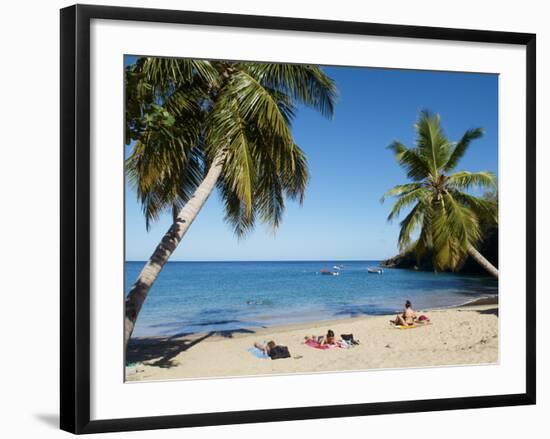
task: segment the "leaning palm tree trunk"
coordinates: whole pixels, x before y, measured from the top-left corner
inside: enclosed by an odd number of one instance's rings
[[[145,265],[129,293],[125,305],[125,348],[126,348],[134,328],[140,310],[151,288],[163,267],[177,247],[185,234],[207,200],[214,189],[222,171],[224,155],[220,153],[213,162],[204,179],[198,187],[193,195],[177,215],[172,225],[156,248],[149,260]]]
[[[472,246],[470,245],[468,248],[468,252],[469,256],[473,258],[477,262],[491,275],[498,279],[498,269],[491,264],[487,259]]]

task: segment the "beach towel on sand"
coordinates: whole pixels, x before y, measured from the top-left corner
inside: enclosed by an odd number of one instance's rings
[[[313,339],[309,339],[305,341],[305,344],[310,347],[317,349],[325,350],[328,349],[341,347],[337,344],[333,345],[322,344]]]
[[[411,325],[398,325],[392,324],[393,327],[397,329],[412,329],[429,325],[431,325],[431,322],[427,321],[429,322],[421,323],[415,323]]]
[[[248,349],[249,354],[250,353],[257,358],[262,359],[269,359],[270,357],[262,350],[255,347],[252,347]]]

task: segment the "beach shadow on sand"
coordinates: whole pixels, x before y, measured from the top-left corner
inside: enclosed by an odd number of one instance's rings
[[[201,335],[197,335],[193,337],[194,333],[182,333],[162,338],[158,337],[144,338],[136,338],[129,341],[126,359],[126,363],[140,363],[147,362],[152,366],[164,368],[170,368],[176,366],[174,362],[175,357],[210,337],[215,336],[220,336],[226,338],[232,338],[236,334],[250,334],[256,332],[250,329],[240,328],[232,330],[211,331]]]
[[[479,314],[488,315],[494,315],[498,317],[499,315],[499,308],[497,307],[493,307],[495,308],[491,308],[482,310],[476,310]]]

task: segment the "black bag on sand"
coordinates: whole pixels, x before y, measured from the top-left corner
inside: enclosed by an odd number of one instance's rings
[[[353,334],[341,334],[341,338],[345,341],[353,345],[358,345],[359,343],[359,341],[355,340]]]
[[[276,346],[270,349],[269,354],[270,358],[273,360],[277,359],[290,358],[290,355],[288,348],[289,347],[277,345]]]

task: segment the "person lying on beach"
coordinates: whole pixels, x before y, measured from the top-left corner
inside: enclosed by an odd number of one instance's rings
[[[269,356],[270,352],[276,345],[276,344],[273,340],[266,343],[265,342],[263,343],[255,342],[254,345],[257,349],[259,349]]]
[[[342,339],[336,339],[333,331],[329,329],[325,336],[306,336],[305,339],[304,344],[310,347],[323,350],[333,348],[349,348],[353,344],[349,343]]]
[[[398,314],[394,320],[390,320],[390,322],[396,325],[401,326],[413,326],[417,317],[415,312],[412,308],[412,304],[408,299],[405,304],[405,308],[402,314]]]
[[[254,347],[262,351],[273,360],[275,359],[290,358],[290,352],[286,346],[278,345],[272,340],[266,343],[261,343],[255,342]]]
[[[335,345],[339,342],[335,339],[335,337],[334,333],[330,328],[325,336],[307,336],[305,337],[305,341],[312,340],[320,344],[321,345]]]

